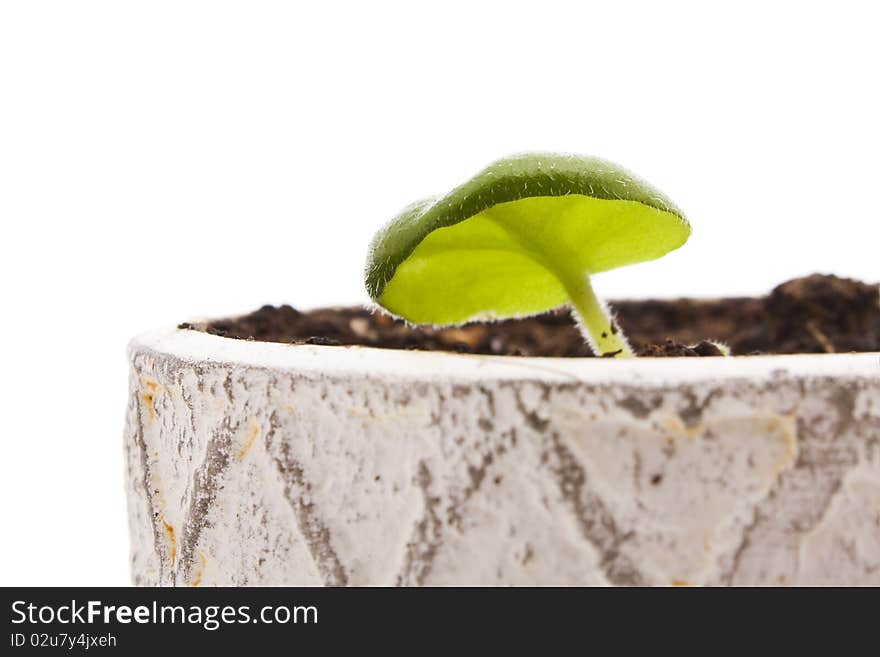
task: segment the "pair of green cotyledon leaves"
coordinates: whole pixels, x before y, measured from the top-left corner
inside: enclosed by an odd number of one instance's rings
[[[366,287],[372,299],[391,313],[417,324],[441,325],[533,315],[570,303],[593,350],[598,354],[631,355],[630,348],[593,292],[588,278],[593,274],[659,257],[682,245],[689,237],[690,227],[682,212],[663,194],[621,167],[597,158],[563,154],[536,153],[513,156],[497,161],[446,195],[425,199],[407,207],[378,232],[371,243],[366,270]]]

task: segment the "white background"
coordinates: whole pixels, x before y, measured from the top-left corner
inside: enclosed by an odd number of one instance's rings
[[[664,259],[598,276],[595,287],[606,297],[763,293],[785,278],[817,271],[878,280],[878,155],[880,151],[877,20],[870,3],[692,2],[405,2],[11,2],[0,3],[0,224],[2,228],[2,332],[0,496],[3,505],[0,584],[127,584],[128,574],[121,438],[126,396],[125,342],[137,332],[199,316],[247,311],[266,303],[288,302],[301,307],[366,301],[361,279],[365,248],[374,230],[409,201],[446,190],[497,157],[522,150],[560,150],[599,155],[617,161],[654,183],[687,211],[695,230],[689,244]]]

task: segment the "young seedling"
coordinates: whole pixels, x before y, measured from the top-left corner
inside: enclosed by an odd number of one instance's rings
[[[446,325],[533,315],[570,303],[583,334],[596,355],[633,356],[632,350],[603,303],[594,295],[590,275],[631,264],[655,259],[681,246],[690,235],[690,226],[680,210],[661,193],[617,165],[596,158],[556,154],[524,154],[499,160],[448,194],[423,200],[408,206],[375,235],[370,247],[366,270],[366,287],[372,299],[392,314],[417,324]]]

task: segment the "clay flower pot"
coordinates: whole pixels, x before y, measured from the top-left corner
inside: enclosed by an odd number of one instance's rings
[[[143,585],[465,585],[880,584],[880,356],[876,353],[717,358],[607,360],[500,357],[254,342],[224,338],[197,331],[170,329],[139,336],[130,345],[131,381],[125,438],[134,582]]]

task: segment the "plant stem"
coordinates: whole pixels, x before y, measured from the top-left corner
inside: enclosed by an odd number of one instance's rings
[[[604,303],[597,298],[593,290],[588,276],[582,275],[575,278],[576,284],[567,286],[575,317],[582,333],[596,356],[611,355],[622,358],[635,356],[624,335],[610,316]]]

